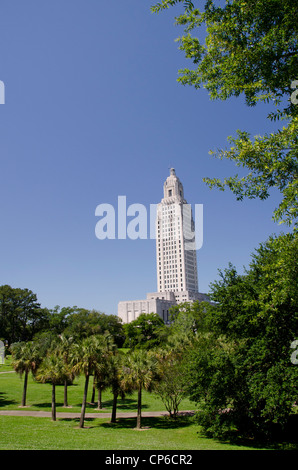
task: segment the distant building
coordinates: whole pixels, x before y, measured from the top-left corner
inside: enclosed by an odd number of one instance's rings
[[[184,198],[183,186],[176,174],[172,167],[169,175],[164,184],[164,197],[157,206],[156,233],[157,292],[147,294],[147,300],[120,301],[118,305],[118,315],[124,323],[133,322],[141,313],[157,313],[166,323],[169,319],[169,310],[171,306],[184,302],[191,302],[197,300],[208,300],[206,294],[199,293],[198,286],[198,278],[194,223],[190,207]]]
[[[120,301],[118,305],[118,316],[122,319],[123,323],[128,323],[134,320],[141,314],[146,313],[155,313],[159,315],[166,323],[169,321],[169,310],[171,306],[176,305],[176,301],[173,292],[167,292],[163,293],[157,293],[147,294],[147,300]]]

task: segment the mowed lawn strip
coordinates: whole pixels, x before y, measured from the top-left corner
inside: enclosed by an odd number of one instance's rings
[[[0,375],[0,410],[10,410],[23,409],[30,410],[51,411],[51,400],[52,386],[49,384],[36,383],[30,374],[28,380],[26,408],[20,408],[23,389],[23,378],[14,372],[12,373],[7,372]],[[75,379],[73,385],[68,386],[68,403],[69,407],[65,408],[63,402],[64,386],[56,386],[56,399],[57,413],[66,411],[77,413],[81,411],[81,406],[83,397],[84,377],[81,376]],[[98,410],[97,405],[97,390],[95,393],[95,404],[90,403],[92,396],[93,377],[91,377],[89,386],[86,413],[111,412],[112,408],[112,394],[109,389],[102,392],[102,410]],[[165,407],[160,398],[155,394],[144,391],[142,399],[142,411],[166,411]],[[133,412],[137,410],[137,391],[131,395],[127,395],[123,401],[119,396],[118,401],[117,411],[122,412]],[[194,410],[196,405],[185,398],[178,409],[183,410]]]
[[[145,412],[162,411],[167,415],[165,408],[161,400],[154,394],[147,392],[143,392],[142,409],[144,413],[142,421],[142,430],[136,430],[136,418],[123,418],[119,416],[116,424],[111,424],[109,419],[101,418],[96,404],[88,402],[86,412],[94,414],[94,418],[86,418],[84,429],[79,429],[78,424],[83,394],[84,378],[79,376],[68,390],[68,400],[70,407],[63,407],[63,386],[57,386],[56,394],[57,408],[57,421],[53,422],[50,418],[23,416],[0,416],[0,450],[7,450],[232,450],[277,449],[284,448],[284,445],[259,445],[253,441],[244,443],[232,444],[205,437],[200,431],[200,427],[196,424],[191,416],[181,416],[176,421],[167,416],[155,417],[147,417]],[[27,404],[25,408],[20,407],[23,387],[23,379],[13,372],[7,371],[0,373],[0,410],[51,411],[51,385],[36,383],[30,375],[28,382]],[[119,400],[117,409],[119,414],[125,412],[136,413],[137,405],[137,394],[135,393]],[[112,394],[107,389],[103,394],[103,413],[111,413],[112,405]],[[195,404],[186,399],[180,404],[180,410],[195,410]],[[65,418],[59,417],[59,412],[76,413],[73,418]],[[92,390],[92,380],[87,397],[91,400]]]
[[[7,450],[238,450],[253,449],[253,447],[238,446],[223,443],[198,435],[199,428],[188,417],[174,422],[168,418],[143,418],[144,429],[140,430],[135,429],[136,420],[132,418],[119,419],[116,424],[111,424],[108,420],[98,419],[86,419],[85,428],[78,429],[78,419],[59,419],[54,423],[50,418],[14,417],[0,416],[0,450]]]

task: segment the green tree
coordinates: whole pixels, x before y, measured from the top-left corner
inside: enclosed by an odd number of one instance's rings
[[[107,387],[109,383],[109,366],[110,358],[117,353],[117,347],[114,342],[114,338],[110,334],[105,334],[104,339],[105,337],[105,343],[103,344],[103,348],[101,356],[101,362],[100,367],[97,368],[95,372],[94,377],[92,395],[91,402],[94,403],[95,397],[95,391],[97,388],[98,394],[98,409],[102,409],[102,393]]]
[[[92,311],[96,315],[98,324],[100,325],[100,330],[101,334],[109,334],[113,339],[113,341],[118,348],[122,348],[125,338],[125,336],[123,328],[122,321],[117,315],[108,315],[104,313],[98,312],[95,310]]]
[[[111,417],[111,423],[116,423],[117,400],[120,394],[123,398],[125,394],[130,393],[131,389],[128,382],[125,382],[125,388],[124,383],[121,379],[122,377],[122,369],[125,358],[125,355],[119,351],[116,353],[110,354],[108,357],[106,373],[107,371],[107,377],[106,384],[111,387],[113,398],[112,410]]]
[[[290,0],[227,0],[223,6],[222,2],[209,0],[203,6],[200,1],[164,0],[151,8],[156,12],[183,3],[183,11],[176,19],[176,23],[184,28],[184,34],[179,38],[180,48],[193,63],[195,68],[180,70],[179,82],[197,87],[204,87],[208,90],[211,98],[224,100],[230,97],[244,95],[247,106],[255,106],[259,101],[272,103],[275,107],[268,117],[275,120],[281,118],[286,119],[287,123],[276,132],[253,138],[245,131],[237,131],[237,137],[229,137],[228,141],[232,144],[230,150],[221,150],[214,154],[220,158],[227,158],[246,170],[244,176],[235,175],[222,181],[216,178],[203,178],[208,185],[223,190],[228,187],[240,201],[243,197],[266,199],[270,194],[271,188],[276,188],[280,191],[282,198],[280,205],[274,210],[274,219],[291,225],[297,218],[297,176],[298,172],[297,159],[297,150],[298,112],[297,99],[291,99],[296,94],[298,62],[298,12],[296,3]]]
[[[211,287],[211,298],[215,303],[208,312],[209,334],[199,336],[186,361],[187,367],[186,378],[188,385],[188,392],[191,399],[198,402],[200,410],[199,422],[207,432],[218,435],[235,426],[243,433],[272,436],[276,429],[280,431],[285,428],[293,411],[293,404],[297,399],[297,389],[298,367],[291,362],[291,344],[298,336],[298,317],[297,258],[298,250],[296,234],[289,234],[276,237],[270,237],[266,243],[261,244],[254,254],[248,270],[243,275],[239,275],[234,267],[230,266],[222,272],[219,281],[214,282]]]
[[[92,313],[87,309],[76,307],[70,308],[70,311],[67,320],[67,325],[63,332],[64,335],[73,337],[77,341],[84,339],[82,338],[87,338],[90,336],[96,335],[101,333],[101,329],[98,323],[98,319],[96,314]]]
[[[197,345],[198,338],[209,335],[208,316],[208,312],[211,307],[210,303],[205,301],[201,302],[196,302],[190,303],[186,302],[170,308],[170,317],[171,323],[168,327],[169,332],[167,342],[161,349],[157,349],[156,354],[159,361],[160,374],[160,378],[155,387],[155,392],[159,395],[171,417],[176,417],[178,413],[178,408],[182,399],[186,394],[185,369],[185,358],[190,350]]]
[[[19,342],[11,345],[10,350],[12,354],[12,366],[16,372],[20,374],[21,377],[24,373],[24,381],[22,399],[21,406],[26,406],[26,401],[28,380],[28,376],[30,372],[34,375],[41,361],[40,353],[38,347],[32,342]]]
[[[76,339],[80,339],[85,338],[91,335],[97,335],[110,334],[113,338],[115,343],[118,347],[122,346],[124,339],[123,327],[120,318],[114,315],[109,315],[93,310],[88,310],[83,308],[73,307],[71,312],[67,315],[67,327],[63,330],[63,334],[67,336],[71,336]]]
[[[38,369],[36,376],[35,375],[36,380],[42,383],[48,383],[52,384],[52,403],[51,407],[52,413],[52,420],[56,422],[56,385],[60,385],[65,384],[65,382],[73,380],[73,375],[72,371],[70,367],[65,361],[62,355],[57,351],[48,354],[43,360],[41,364]]]
[[[142,314],[135,320],[131,322],[124,325],[124,330],[126,337],[126,339],[124,343],[124,347],[134,348],[141,349],[150,349],[159,345],[164,342],[167,336],[167,328],[159,315],[153,313],[149,314]]]
[[[208,327],[206,323],[207,316],[206,313],[210,307],[210,303],[206,301],[196,301],[192,303],[187,302],[171,307],[170,312],[171,324],[169,327],[169,332],[167,344],[169,348],[177,353],[182,352],[192,345],[197,335],[205,332]]]
[[[139,349],[140,350],[135,350],[129,353],[125,356],[125,360],[122,371],[121,387],[122,386],[124,390],[130,390],[132,389],[137,390],[138,394],[137,417],[137,429],[141,428],[142,389],[151,390],[155,381],[158,379],[158,361],[154,354],[150,351]]]
[[[41,308],[36,296],[33,292],[27,289],[13,288],[8,285],[2,285],[0,288],[0,338],[7,341],[9,345],[18,342],[31,341],[36,333],[47,327],[49,318],[48,310]]]
[[[57,335],[54,331],[50,331],[47,329],[41,331],[34,335],[33,341],[39,349],[41,357],[45,357],[48,352],[48,351],[53,349],[59,344],[60,340],[59,335]]]
[[[85,380],[84,391],[79,428],[84,428],[85,412],[86,408],[88,388],[90,376],[100,373],[100,371],[103,366],[103,361],[102,359],[106,351],[107,343],[106,337],[93,335],[80,341],[79,343],[74,344],[71,353],[71,362],[74,374],[79,374],[81,373],[85,375]]]
[[[182,358],[180,353],[178,353],[174,350],[157,353],[157,355],[159,362],[159,378],[154,388],[154,392],[160,397],[166,408],[171,418],[176,418],[178,414],[180,404],[186,393],[185,380],[185,376]]]
[[[60,306],[55,306],[54,308],[49,310],[49,331],[54,334],[59,335],[63,333],[69,325],[70,323],[71,316],[77,312],[77,307],[64,307],[60,308]]]
[[[64,407],[68,407],[68,387],[73,381],[75,376],[70,367],[71,358],[71,354],[72,348],[74,343],[72,337],[68,338],[63,335],[59,335],[59,339],[56,345],[55,350],[57,355],[62,358],[65,368],[66,373],[64,377]]]

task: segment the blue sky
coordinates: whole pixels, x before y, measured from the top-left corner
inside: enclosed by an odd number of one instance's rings
[[[0,283],[33,290],[43,307],[76,306],[99,310],[108,314],[116,314],[118,301],[145,298],[147,292],[156,291],[155,240],[98,240],[95,235],[97,204],[108,203],[117,207],[118,195],[126,195],[127,204],[139,203],[148,207],[161,201],[164,181],[173,166],[184,187],[185,197],[190,204],[204,204],[204,244],[198,252],[199,282],[200,292],[208,292],[208,285],[218,277],[218,269],[224,269],[230,261],[242,272],[243,266],[248,266],[253,250],[272,233],[279,233],[282,229],[270,219],[280,197],[276,194],[266,201],[248,200],[238,203],[230,192],[211,191],[201,180],[205,176],[224,178],[237,172],[233,164],[215,159],[208,154],[209,150],[227,147],[227,135],[235,135],[236,129],[246,130],[253,135],[270,132],[277,126],[265,118],[271,109],[264,105],[251,109],[246,107],[242,99],[232,99],[225,102],[210,101],[206,91],[184,87],[177,83],[178,69],[188,65],[174,40],[181,32],[174,24],[174,8],[158,15],[150,13],[151,1],[144,0],[16,0],[0,4],[0,43],[1,57],[0,78],[5,84],[5,104],[0,106],[0,221]]]

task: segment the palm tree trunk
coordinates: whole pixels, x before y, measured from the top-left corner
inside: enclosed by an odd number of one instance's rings
[[[114,392],[113,395],[113,404],[112,408],[111,423],[116,423],[116,414],[117,402],[118,392]]]
[[[55,391],[55,385],[53,382],[52,387],[52,420],[55,421],[56,421],[56,408]]]
[[[92,392],[91,403],[95,403],[95,394],[96,382],[96,378],[94,375],[93,383]]]
[[[86,374],[85,382],[84,393],[82,406],[81,411],[80,423],[79,427],[82,428],[84,427],[84,421],[86,405],[87,400],[87,396],[89,380],[89,373]]]
[[[67,407],[68,405],[67,390],[67,380],[65,380],[64,385],[64,407]]]
[[[96,408],[101,409],[102,409],[102,389],[103,388],[99,387],[98,392],[98,407]]]
[[[137,417],[137,429],[140,429],[141,427],[141,409],[142,391],[142,387],[143,386],[139,385],[138,394],[138,400]]]
[[[26,398],[27,390],[28,376],[29,372],[26,370],[25,369],[24,383],[23,390],[22,401],[21,406],[26,406]]]

